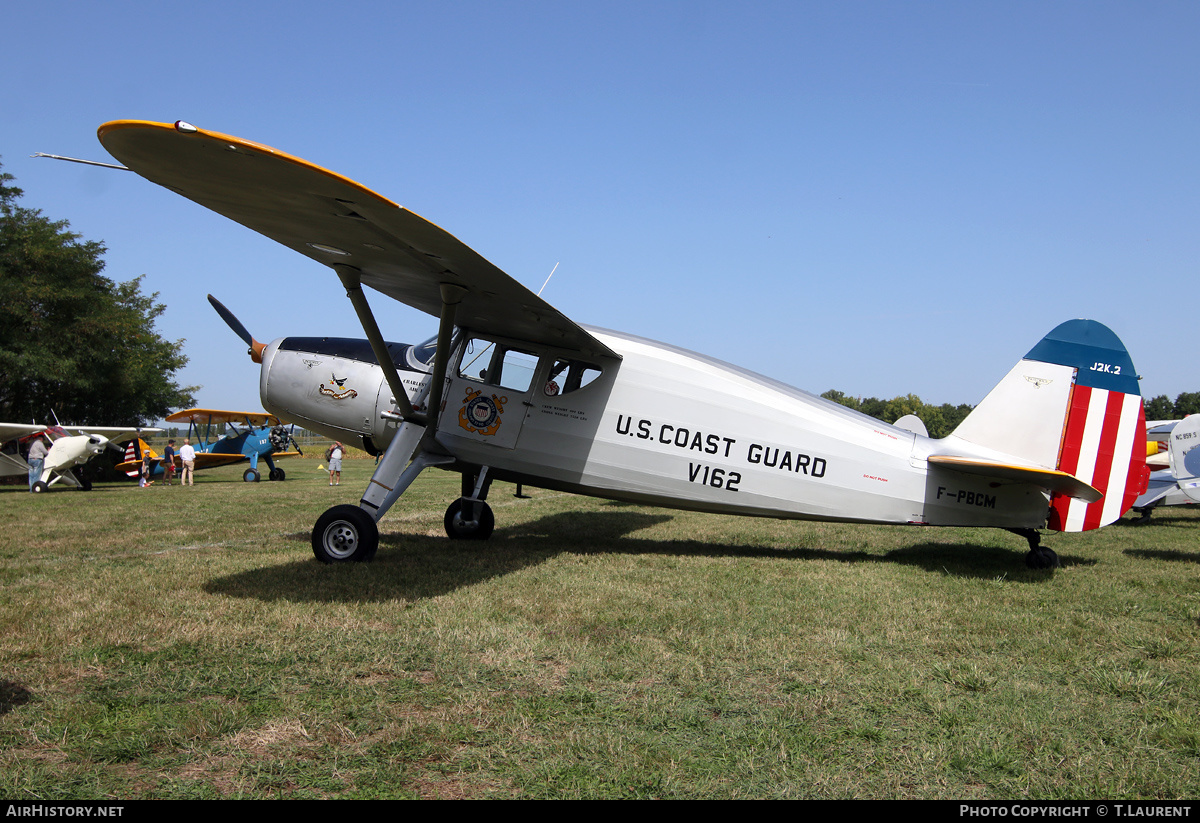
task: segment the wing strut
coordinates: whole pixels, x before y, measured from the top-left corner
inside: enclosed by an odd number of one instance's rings
[[[402,495],[414,479],[426,466],[451,464],[456,459],[435,439],[441,408],[446,374],[453,344],[453,335],[458,304],[467,290],[454,284],[441,284],[440,291],[442,301],[437,342],[424,415],[411,410],[411,402],[406,394],[402,395],[410,407],[411,417],[406,417],[386,449],[360,502],[360,508],[376,523]],[[352,298],[356,295],[350,284],[356,287],[358,300],[364,308],[359,317],[367,316],[363,324],[368,333],[382,341],[361,289],[355,282],[356,270],[338,271]]]
[[[360,280],[361,272],[357,269],[349,266],[339,265],[333,267],[341,280],[346,290],[378,362],[383,372],[400,413],[405,420],[424,424],[426,419],[425,415],[418,414],[414,409],[391,357],[362,288]]]
[[[430,385],[430,396],[427,409],[432,410],[432,416],[427,418],[434,425],[427,426],[422,445],[429,450],[433,445],[437,429],[445,386],[445,377],[452,346],[452,338],[457,307],[468,290],[454,284],[444,283],[440,285],[442,304],[432,377]],[[441,446],[432,450],[442,451]]]

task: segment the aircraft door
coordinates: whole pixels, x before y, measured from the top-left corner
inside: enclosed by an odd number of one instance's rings
[[[448,377],[444,411],[438,429],[443,433],[509,449],[515,447],[530,405],[530,399],[539,365],[539,355],[531,350],[476,337],[465,340],[457,366]]]

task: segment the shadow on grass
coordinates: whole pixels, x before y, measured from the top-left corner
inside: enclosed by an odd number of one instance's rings
[[[453,541],[440,536],[382,533],[379,552],[372,563],[325,566],[310,558],[278,566],[249,570],[210,581],[203,588],[212,594],[266,600],[341,602],[431,598],[536,565],[560,554],[594,555],[607,553],[709,557],[775,558],[793,561],[819,560],[843,563],[885,563],[911,566],[939,574],[982,579],[1004,578],[1033,583],[1051,580],[1053,572],[1029,570],[1024,565],[1024,551],[969,545],[925,542],[879,554],[862,551],[801,547],[789,549],[688,540],[642,539],[631,534],[672,520],[670,515],[612,509],[604,511],[559,513],[496,531],[487,542]],[[1091,561],[1063,558],[1063,565],[1082,565]],[[307,544],[309,535],[297,533],[290,538]]]
[[[0,680],[0,714],[5,714],[16,708],[29,702],[33,696],[31,692],[22,685],[13,681]]]
[[[1170,512],[1165,512],[1157,508],[1150,520],[1142,521],[1136,517],[1124,517],[1109,525],[1134,531],[1147,530],[1153,527],[1195,528],[1197,520],[1193,517],[1172,517]]]
[[[1128,556],[1149,560],[1160,560],[1177,562],[1200,563],[1200,552],[1187,552],[1175,550],[1158,550],[1126,549],[1124,553]]]

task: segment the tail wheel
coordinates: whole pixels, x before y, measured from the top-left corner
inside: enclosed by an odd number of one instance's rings
[[[1026,564],[1029,569],[1047,569],[1058,568],[1061,564],[1056,552],[1044,546],[1039,546],[1027,552],[1026,559]]]
[[[368,562],[375,556],[378,546],[378,527],[374,520],[359,506],[344,504],[329,508],[317,521],[312,532],[312,545],[315,557],[323,563]]]
[[[494,528],[494,516],[489,506],[485,502],[479,501],[479,514],[477,520],[468,520],[470,509],[472,502],[459,498],[450,505],[445,514],[444,524],[447,535],[452,539],[486,540],[491,534]]]

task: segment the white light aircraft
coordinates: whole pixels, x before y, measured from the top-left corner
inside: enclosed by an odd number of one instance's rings
[[[261,345],[226,310],[220,310],[259,363],[262,406],[281,417],[383,456],[358,505],[337,505],[320,516],[311,534],[314,553],[322,562],[365,561],[377,552],[379,521],[425,467],[461,472],[462,494],[445,513],[446,532],[453,538],[487,538],[495,523],[485,498],[494,479],[673,508],[754,516],[868,523],[999,527],[1027,538],[1031,567],[1057,566],[1057,554],[1040,544],[1039,528],[1073,532],[1097,528],[1120,518],[1145,486],[1145,427],[1137,374],[1118,336],[1096,321],[1068,320],[1039,341],[953,433],[939,441],[877,420],[729,364],[642,337],[577,325],[447,232],[353,181],[270,147],[179,123],[116,121],[100,126],[99,139],[109,152],[133,171],[334,269],[361,321],[368,340],[286,337]],[[375,322],[363,285],[439,318],[437,337],[417,347],[386,342]]]
[[[0,476],[29,475],[29,465],[21,454],[18,442],[36,434],[44,435],[51,441],[41,475],[30,490],[42,493],[58,483],[84,491],[91,490],[91,479],[75,469],[84,465],[111,443],[138,436],[140,432],[158,432],[162,429],[144,428],[51,426],[0,423],[0,442],[5,443],[0,455]]]
[[[1148,523],[1154,510],[1160,506],[1189,505],[1200,502],[1200,450],[1195,449],[1200,443],[1200,415],[1192,415],[1180,421],[1153,421],[1148,424],[1147,436],[1149,443],[1157,444],[1156,453],[1147,457],[1147,464],[1152,470],[1146,491],[1136,499],[1132,507],[1140,516],[1134,523]]]

